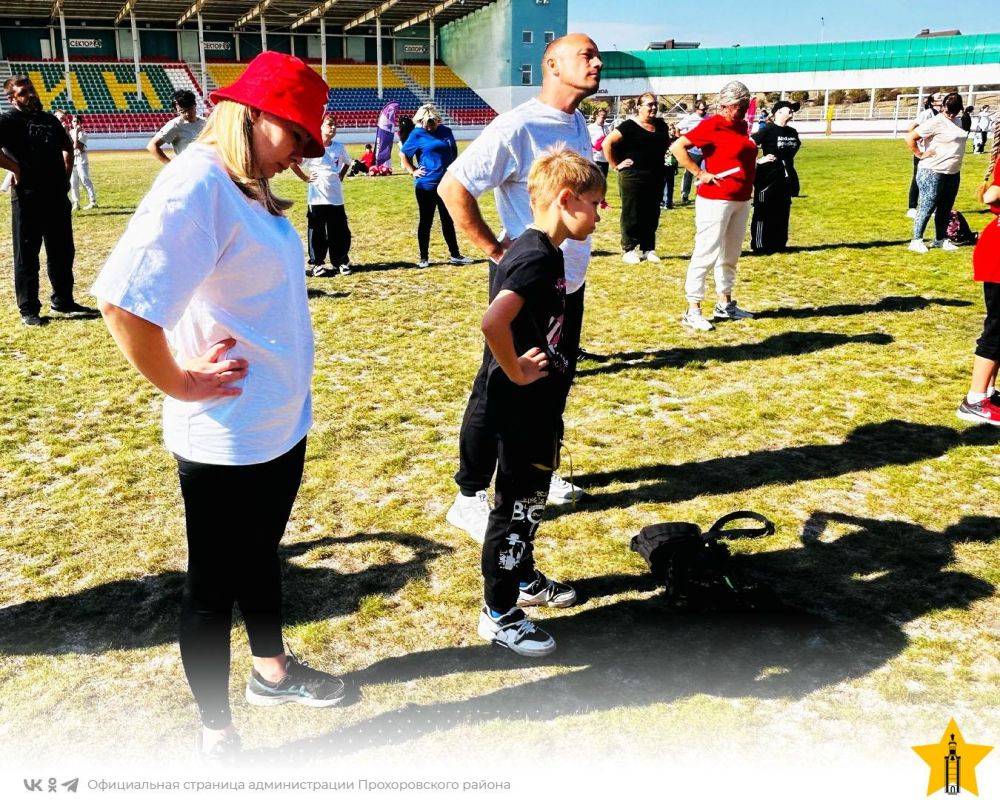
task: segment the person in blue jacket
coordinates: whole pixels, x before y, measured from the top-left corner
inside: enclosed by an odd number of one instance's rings
[[[417,233],[419,252],[419,267],[429,266],[429,250],[430,232],[436,208],[439,214],[442,232],[449,250],[451,264],[470,264],[473,260],[460,254],[453,220],[436,190],[447,168],[457,157],[457,145],[451,129],[442,123],[438,110],[431,104],[425,104],[418,109],[413,118],[415,127],[401,147],[403,168],[415,178],[415,193],[419,211],[419,219]]]

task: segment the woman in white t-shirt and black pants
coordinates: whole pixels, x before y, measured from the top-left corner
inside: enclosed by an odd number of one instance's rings
[[[934,218],[935,237],[930,246],[954,251],[958,247],[946,238],[950,214],[959,189],[961,168],[969,133],[960,126],[959,119],[964,107],[962,97],[956,93],[949,93],[943,100],[941,113],[920,124],[907,134],[906,141],[909,148],[919,162],[916,174],[919,196],[910,250],[919,253],[927,253],[928,245],[923,242],[924,232],[932,214]],[[924,149],[920,150],[917,143],[923,139]]]
[[[181,610],[180,647],[183,666],[202,719],[201,750],[207,757],[228,758],[241,746],[232,724],[228,693],[232,609],[238,603],[247,631],[254,663],[245,693],[249,703],[269,706],[288,701],[327,707],[343,699],[343,682],[286,654],[281,629],[281,570],[277,550],[302,477],[306,434],[311,423],[312,332],[299,236],[283,212],[292,204],[273,195],[268,180],[304,157],[322,156],[320,120],[328,89],[320,77],[298,58],[267,51],[256,58],[234,84],[211,93],[215,108],[201,138],[161,171],[92,287],[111,333],[131,363],[166,395],[163,411],[164,443],[176,457],[185,507],[188,565]]]

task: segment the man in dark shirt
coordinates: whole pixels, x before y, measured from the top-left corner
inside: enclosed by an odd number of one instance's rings
[[[73,164],[73,144],[65,128],[52,114],[44,112],[34,87],[26,76],[14,76],[4,82],[4,91],[13,108],[0,116],[0,166],[13,172],[12,216],[15,289],[16,298],[23,323],[33,326],[43,325],[46,320],[40,316],[39,285],[39,255],[43,240],[46,248],[48,274],[52,289],[52,310],[59,313],[85,313],[94,311],[76,303],[73,298],[73,263],[74,253],[70,202],[67,195]]]

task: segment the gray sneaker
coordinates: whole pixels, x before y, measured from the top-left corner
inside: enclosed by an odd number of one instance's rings
[[[248,680],[245,695],[247,702],[256,706],[272,706],[290,702],[318,708],[333,706],[341,702],[345,695],[345,684],[340,678],[313,668],[293,655],[286,655],[286,676],[276,684],[266,681],[253,669]]]
[[[713,319],[718,320],[731,320],[752,319],[756,316],[751,312],[739,308],[735,300],[731,300],[724,305],[720,304],[716,304],[713,313]]]

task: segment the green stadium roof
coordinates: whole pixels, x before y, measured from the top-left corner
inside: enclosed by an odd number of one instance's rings
[[[997,83],[1000,83],[1000,33],[961,36],[766,46],[646,51],[606,51],[601,54],[604,64],[601,80],[687,76],[758,74],[889,69],[911,69],[928,67],[997,64]]]

